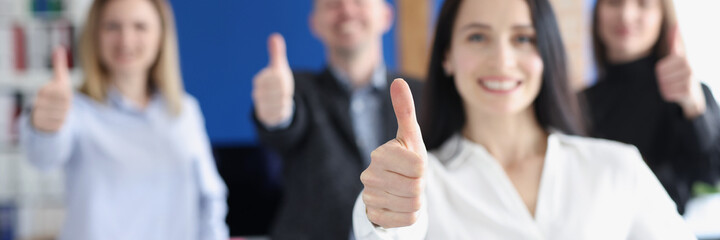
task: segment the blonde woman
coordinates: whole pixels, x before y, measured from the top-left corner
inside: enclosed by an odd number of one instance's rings
[[[64,50],[57,49],[54,56],[54,78],[40,90],[29,118],[24,121],[22,133],[29,160],[40,169],[63,168],[66,174],[66,195],[67,215],[59,239],[85,240],[104,239],[228,239],[228,231],[224,221],[227,209],[225,203],[226,187],[217,172],[200,110],[196,100],[184,92],[180,75],[175,30],[171,10],[166,0],[97,0],[93,3],[81,40],[81,56],[83,69],[86,79],[79,92],[75,94],[69,83]]]

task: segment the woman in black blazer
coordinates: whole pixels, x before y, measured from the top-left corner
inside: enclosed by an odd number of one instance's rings
[[[636,145],[647,163],[655,173],[677,205],[679,212],[683,214],[685,205],[691,196],[693,183],[702,182],[714,184],[720,171],[720,111],[709,89],[694,77],[683,47],[676,21],[671,0],[597,0],[593,17],[593,46],[599,76],[597,84],[584,91],[588,106],[593,136],[615,140]]]

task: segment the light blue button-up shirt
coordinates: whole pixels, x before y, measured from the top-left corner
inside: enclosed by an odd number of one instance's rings
[[[364,166],[368,167],[371,161],[371,152],[382,144],[381,139],[383,129],[381,116],[382,108],[381,90],[387,86],[387,79],[386,68],[383,64],[379,64],[373,71],[369,84],[358,88],[354,88],[348,76],[337,69],[331,67],[330,69],[332,74],[339,82],[343,89],[350,94],[350,112],[353,130],[356,138],[356,143],[360,151]],[[348,240],[355,240],[352,228]]]
[[[340,71],[331,67],[331,72],[341,85],[350,95],[350,112],[353,130],[356,138],[356,143],[359,148],[366,168],[371,161],[370,153],[379,146],[384,143],[382,139],[383,124],[381,116],[382,108],[382,96],[381,92],[387,85],[387,79],[386,68],[382,63],[373,70],[369,84],[358,88],[354,88],[348,77]]]
[[[210,240],[228,239],[228,229],[224,221],[227,211],[226,201],[227,189],[217,171],[206,132],[202,115],[196,100],[190,96],[184,96],[182,113],[178,116],[170,115],[165,101],[159,94],[155,95],[145,109],[139,108],[112,88],[105,103],[97,102],[82,94],[75,94],[65,125],[57,133],[49,134],[35,131],[26,115],[22,122],[22,139],[29,161],[40,169],[63,168],[66,176],[66,216],[59,240],[131,239],[136,240],[180,239],[189,240],[205,239]]]

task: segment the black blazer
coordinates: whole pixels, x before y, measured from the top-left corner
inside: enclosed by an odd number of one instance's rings
[[[352,211],[355,201],[363,187],[360,181],[360,175],[365,167],[357,144],[350,117],[350,97],[348,92],[344,90],[330,71],[326,69],[321,74],[305,73],[294,73],[295,85],[295,92],[294,96],[295,110],[291,125],[283,130],[267,131],[254,115],[254,121],[261,143],[278,152],[283,160],[283,197],[271,231],[272,239],[278,240],[287,239],[299,240],[304,239],[348,239],[352,225]],[[382,94],[382,113],[383,143],[394,138],[397,130],[397,124],[392,105],[389,90],[390,83],[400,75],[388,74],[387,79],[388,83]],[[405,78],[413,94],[417,108],[419,102],[422,84],[415,80]]]

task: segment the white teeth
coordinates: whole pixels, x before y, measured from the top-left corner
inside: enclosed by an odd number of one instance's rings
[[[501,90],[502,86],[502,84],[501,82],[491,81],[485,81],[484,83],[486,87],[487,87],[494,90]]]
[[[340,29],[341,33],[346,34],[353,32],[357,27],[355,23],[351,22],[346,22],[348,23],[343,23],[340,27]]]
[[[517,87],[517,83],[512,81],[504,81],[502,85],[502,88],[505,89],[509,90],[515,87],[516,85]]]
[[[482,84],[486,87],[491,90],[502,91],[506,91],[511,90],[517,86],[517,82],[515,81],[481,81],[481,85]]]

